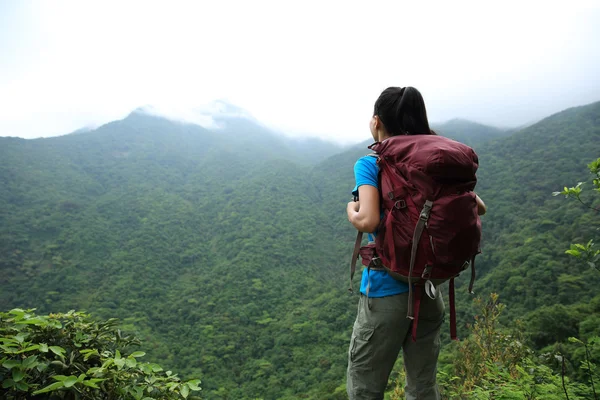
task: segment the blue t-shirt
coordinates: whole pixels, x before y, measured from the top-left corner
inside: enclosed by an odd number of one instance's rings
[[[408,284],[397,280],[390,276],[386,271],[372,270],[368,271],[368,269],[364,267],[361,283],[360,292],[366,295],[367,286],[370,280],[369,297],[382,297],[394,295],[406,292],[409,290]],[[378,167],[376,161],[376,157],[368,156],[364,156],[357,161],[354,167],[354,172],[356,184],[352,192],[353,196],[358,196],[358,188],[363,185],[369,185],[378,188]],[[368,233],[368,241],[374,241],[375,234]]]

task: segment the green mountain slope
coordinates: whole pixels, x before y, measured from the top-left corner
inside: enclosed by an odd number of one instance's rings
[[[513,133],[509,131],[462,119],[454,119],[441,124],[436,124],[431,127],[436,131],[436,133],[450,138],[466,144],[472,147],[476,148],[481,144],[491,140],[508,136]]]
[[[343,375],[343,355],[336,350],[349,336],[339,325],[313,324],[315,313],[330,309],[337,300],[327,301],[326,307],[310,306],[323,303],[323,293],[330,290],[337,258],[327,250],[330,218],[314,206],[315,188],[307,177],[306,149],[297,150],[261,127],[242,120],[227,120],[227,126],[217,132],[137,113],[88,133],[34,141],[0,138],[0,176],[2,181],[0,244],[0,303],[5,310],[12,307],[37,307],[43,313],[74,308],[88,310],[99,316],[122,318],[130,329],[139,329],[153,350],[151,355],[185,374],[203,377],[206,398],[281,397],[283,393],[318,392],[322,377],[333,371],[323,385],[339,384],[336,377]],[[349,302],[339,302],[341,321],[350,324]],[[298,375],[310,370],[311,378],[298,379]],[[264,386],[265,378],[274,382],[267,392]]]
[[[354,233],[344,213],[353,183],[352,167],[357,158],[369,152],[365,143],[331,156],[338,148],[316,141],[300,146],[244,118],[223,118],[221,130],[209,130],[135,112],[127,118],[87,132],[50,139],[27,140],[0,137],[0,305],[4,310],[13,307],[37,307],[40,313],[81,308],[103,318],[120,317],[125,329],[139,331],[150,358],[185,375],[202,378],[204,399],[229,399],[342,398],[347,347],[357,298],[347,296],[348,264]],[[509,304],[507,319],[529,318],[537,329],[555,329],[534,319],[536,311],[551,313],[543,307],[559,304],[576,307],[594,296],[599,278],[563,253],[570,242],[594,237],[599,226],[597,215],[571,203],[551,196],[552,191],[586,178],[585,164],[599,155],[600,103],[564,111],[508,137],[492,128],[468,132],[481,160],[478,189],[490,211],[484,218],[484,251],[478,258],[477,293],[500,292],[501,300]],[[458,288],[460,327],[472,319],[469,296]]]
[[[600,276],[563,253],[570,243],[596,237],[600,223],[596,213],[564,199],[551,196],[552,192],[577,182],[589,179],[585,166],[600,155],[600,102],[586,106],[570,109],[554,115],[503,140],[484,144],[479,152],[481,162],[478,189],[490,208],[484,220],[485,243],[479,265],[485,275],[480,284],[483,291],[496,291],[506,296],[505,300],[515,316],[545,305],[577,303],[596,295]],[[599,201],[590,196],[590,201]]]

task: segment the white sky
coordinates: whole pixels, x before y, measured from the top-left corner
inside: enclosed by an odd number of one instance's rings
[[[40,137],[67,133],[86,125],[95,125],[122,118],[135,108],[148,104],[183,110],[224,98],[248,111],[263,123],[293,135],[316,135],[345,142],[354,142],[368,138],[368,123],[376,97],[387,86],[415,86],[423,93],[432,123],[460,117],[500,126],[514,126],[527,123],[568,107],[600,100],[600,1],[400,1],[224,1],[41,1],[0,0],[0,136]]]

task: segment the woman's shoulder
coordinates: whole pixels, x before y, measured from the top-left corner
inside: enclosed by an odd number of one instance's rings
[[[363,156],[356,161],[355,166],[361,165],[362,166],[372,167],[373,166],[377,167],[377,155],[374,153]]]
[[[355,164],[354,169],[357,184],[360,184],[366,182],[370,184],[377,182],[377,178],[379,170],[376,157],[367,155],[358,159]]]

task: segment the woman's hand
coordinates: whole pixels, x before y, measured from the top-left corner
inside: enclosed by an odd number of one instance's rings
[[[481,198],[477,195],[476,196],[476,200],[478,208],[478,215],[480,215],[480,216],[485,214],[487,210],[487,208],[485,204]]]
[[[370,233],[375,231],[380,221],[380,210],[378,189],[376,187],[368,185],[363,185],[359,187],[359,197],[362,201],[350,202],[348,203],[347,208],[348,219],[357,230]]]
[[[351,215],[358,212],[360,208],[360,201],[356,200],[358,201],[352,201],[347,204],[347,212],[349,221],[351,222]]]

